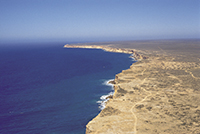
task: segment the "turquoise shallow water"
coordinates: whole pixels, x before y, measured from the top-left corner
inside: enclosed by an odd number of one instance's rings
[[[128,69],[133,62],[129,55],[125,54],[106,52],[102,50],[86,49],[67,49],[62,47],[64,46],[55,44],[50,46],[41,44],[34,44],[29,47],[25,47],[26,45],[14,47],[1,47],[0,52],[0,129],[0,133],[11,134],[30,134],[34,133],[57,134],[81,134],[85,133],[85,125],[100,112],[98,101],[99,101],[101,96],[110,93],[112,88],[102,83],[110,79],[114,79],[115,75],[125,69]]]

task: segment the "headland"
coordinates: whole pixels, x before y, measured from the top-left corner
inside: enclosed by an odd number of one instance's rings
[[[129,69],[123,71],[115,76],[114,85],[114,94],[107,103],[105,108],[93,119],[86,125],[86,134],[124,134],[129,133],[136,134],[171,134],[176,133],[181,134],[185,133],[190,134],[200,134],[200,53],[200,40],[154,40],[152,41],[128,41],[92,43],[72,44],[64,46],[67,48],[89,48],[102,49],[111,52],[118,52],[132,54],[137,62],[131,65]]]

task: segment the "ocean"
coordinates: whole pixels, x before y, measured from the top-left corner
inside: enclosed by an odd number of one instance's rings
[[[116,74],[121,72],[121,71],[129,68],[133,61],[128,54],[114,53],[106,52],[102,50],[90,49],[75,49],[63,48],[64,44],[54,44],[49,45],[40,43],[31,44],[0,46],[0,133],[3,134],[84,134],[86,124],[96,116],[101,110],[102,106],[100,103],[103,96],[112,92],[112,86],[108,86],[104,83],[110,79],[114,79]]]

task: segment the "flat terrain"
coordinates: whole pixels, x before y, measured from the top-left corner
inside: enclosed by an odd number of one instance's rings
[[[121,42],[93,43],[89,43],[86,45],[105,45],[114,48],[134,49],[137,53],[149,58],[140,60],[137,62],[131,65],[130,69],[124,70],[120,73],[116,75],[114,84],[115,92],[113,98],[109,100],[104,110],[102,110],[100,114],[87,124],[86,129],[86,134],[129,134],[127,133],[138,134],[200,134],[200,40],[160,40],[158,41],[133,41]]]

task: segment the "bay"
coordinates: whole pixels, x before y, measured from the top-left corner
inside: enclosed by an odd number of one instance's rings
[[[13,133],[18,134],[40,133],[49,134],[81,134],[85,133],[85,128],[86,124],[100,112],[99,104],[97,102],[101,96],[107,94],[111,91],[111,87],[105,85],[104,82],[110,79],[114,79],[115,75],[125,69],[128,69],[133,62],[131,58],[126,54],[106,52],[102,50],[90,49],[69,49],[63,48],[63,45],[54,43],[50,45],[40,44],[28,44],[5,47],[0,46],[0,110],[0,133],[13,134]]]

